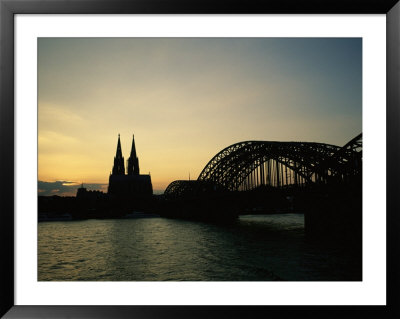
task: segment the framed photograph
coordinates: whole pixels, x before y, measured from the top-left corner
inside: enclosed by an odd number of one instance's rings
[[[122,318],[286,316],[371,317],[393,318],[400,314],[397,301],[398,263],[396,248],[399,226],[396,181],[398,157],[400,5],[395,1],[350,1],[344,6],[331,2],[256,3],[223,5],[202,3],[114,1],[1,1],[1,193],[2,258],[1,267],[1,314],[8,318],[71,317]]]

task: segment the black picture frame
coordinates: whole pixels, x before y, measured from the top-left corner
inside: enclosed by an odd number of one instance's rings
[[[400,318],[399,295],[399,261],[397,247],[400,230],[397,180],[399,176],[398,165],[400,158],[398,143],[400,135],[400,97],[399,57],[400,53],[400,3],[396,0],[385,1],[381,0],[306,0],[226,2],[155,0],[122,1],[118,0],[0,0],[0,59],[1,65],[0,102],[0,226],[1,258],[0,293],[0,314],[6,318],[168,318],[194,318],[267,317],[295,317],[354,318],[358,317],[377,318]],[[386,157],[387,183],[387,306],[381,306],[151,306],[18,306],[14,305],[14,160],[14,14],[42,14],[44,13],[55,14],[110,14],[129,13],[142,14],[146,13],[159,14],[243,14],[278,13],[293,14],[298,13],[333,14],[386,14],[387,26],[387,135],[386,139],[387,151]]]

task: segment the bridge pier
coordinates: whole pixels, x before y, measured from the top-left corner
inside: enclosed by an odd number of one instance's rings
[[[304,214],[305,230],[307,238],[319,240],[324,240],[339,242],[345,242],[352,246],[356,245],[361,247],[362,235],[362,198],[361,193],[354,194],[353,192],[339,191],[315,197],[309,201]]]

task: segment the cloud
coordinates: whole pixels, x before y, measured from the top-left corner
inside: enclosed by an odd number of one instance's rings
[[[43,181],[69,180],[107,183],[115,152],[118,132],[121,136],[123,155],[128,159],[133,133],[142,172],[151,172],[154,189],[164,189],[173,180],[187,178],[189,170],[192,176],[197,176],[210,159],[223,148],[240,141],[249,140],[323,142],[342,146],[362,130],[362,38],[122,38],[40,38],[38,42],[38,164],[39,178]],[[51,185],[56,193],[75,192],[77,186]],[[46,188],[39,188],[40,193],[47,194]]]
[[[75,196],[78,188],[81,187],[82,184],[72,181],[56,181],[54,182],[38,181],[38,195],[43,196],[51,196],[55,195],[62,196]],[[84,184],[83,186],[89,190],[99,190],[105,192],[107,191],[107,184],[94,183],[90,184]]]

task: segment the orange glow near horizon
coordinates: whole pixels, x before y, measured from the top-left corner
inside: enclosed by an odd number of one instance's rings
[[[307,141],[343,145],[362,131],[361,119],[362,111],[361,101],[362,91],[361,39],[203,38],[92,38],[39,38],[38,44],[38,181],[49,182],[62,181],[73,186],[83,183],[96,184],[105,191],[115,154],[119,133],[124,159],[128,159],[134,133],[141,174],[151,174],[153,189],[161,192],[175,179],[196,179],[209,160],[222,149],[234,143],[247,140],[292,141]]]

